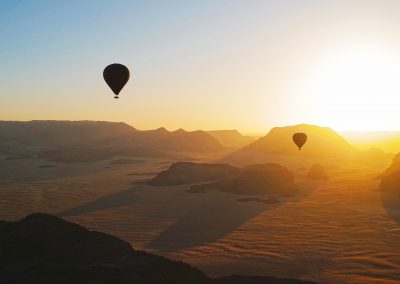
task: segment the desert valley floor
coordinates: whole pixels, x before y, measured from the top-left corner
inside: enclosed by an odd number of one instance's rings
[[[314,280],[324,283],[400,283],[400,210],[393,208],[387,198],[381,194],[377,177],[382,169],[349,166],[330,170],[330,181],[322,182],[307,181],[303,178],[304,172],[297,170],[295,179],[302,193],[296,197],[281,199],[278,204],[268,204],[253,202],[239,202],[239,195],[217,192],[191,194],[185,192],[189,186],[152,187],[143,182],[169,166],[171,161],[153,158],[139,158],[131,164],[110,164],[110,160],[96,163],[66,164],[49,163],[43,160],[10,160],[0,157],[0,220],[14,220],[33,212],[44,212],[58,215],[92,229],[110,233],[130,242],[134,247],[187,262],[203,270],[211,276],[220,276],[234,273],[268,275]]]

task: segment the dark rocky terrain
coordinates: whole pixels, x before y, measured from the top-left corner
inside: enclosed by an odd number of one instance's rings
[[[296,283],[312,283],[289,279],[279,279],[272,277],[240,276],[234,276],[217,279],[212,279],[200,271],[184,263],[172,260],[133,249],[129,243],[113,236],[98,232],[88,230],[78,225],[50,215],[35,213],[15,222],[8,222],[0,221],[0,283],[8,284],[15,283],[86,283],[123,283],[158,284],[184,284],[188,283],[199,284],[227,284]]]
[[[385,191],[393,192],[398,194],[398,200],[400,204],[400,170],[397,171],[394,171],[387,175],[383,177],[381,181],[380,188]]]
[[[400,205],[400,153],[394,157],[394,158],[392,163],[390,167],[382,173],[381,178],[381,182],[380,186],[381,190],[388,192],[395,193],[398,197],[398,202]]]
[[[297,192],[293,174],[286,168],[280,165],[271,163],[251,165],[239,168],[224,164],[200,164],[184,162],[174,163],[169,169],[158,174],[156,177],[149,181],[150,185],[164,186],[209,182],[201,185],[192,185],[188,192],[193,193],[199,193],[214,190],[225,192],[248,195],[273,194],[291,195]]]
[[[236,275],[232,275],[234,276],[225,277],[218,279],[214,280],[214,284],[314,284],[312,283],[317,284],[315,282],[309,281],[304,281],[286,278],[264,277],[266,276],[254,276]]]
[[[380,180],[381,178],[379,187],[381,196],[381,200],[384,207],[387,213],[400,225],[400,213],[399,215],[400,209],[400,152],[394,158],[392,163],[390,167],[379,176]]]
[[[195,183],[211,181],[218,180],[233,176],[238,172],[238,168],[225,164],[203,164],[188,162],[178,162],[173,164],[165,171],[160,172],[156,177],[149,181],[150,185],[164,186],[173,185],[177,185]]]
[[[260,195],[269,194],[290,196],[296,194],[298,190],[295,183],[293,174],[286,168],[277,164],[258,164],[244,167],[239,170],[236,175],[221,180],[206,184],[200,185],[194,185],[190,188],[190,192],[204,192],[213,190],[231,193],[247,195]]]

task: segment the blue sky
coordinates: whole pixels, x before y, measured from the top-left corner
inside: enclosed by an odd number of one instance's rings
[[[390,41],[397,48],[397,19],[399,5],[394,1],[314,1],[308,0],[256,1],[225,0],[211,1],[43,1],[6,1],[0,1],[0,89],[1,107],[0,120],[58,119],[78,119],[125,121],[139,128],[154,128],[158,127],[196,129],[238,128],[245,131],[264,130],[276,125],[300,123],[331,124],[343,129],[343,124],[333,121],[334,109],[329,119],[321,119],[321,112],[308,109],[314,102],[304,103],[309,98],[299,99],[308,89],[301,90],[297,78],[317,65],[323,52],[332,52],[331,47],[359,44],[385,44]],[[114,61],[128,65],[132,73],[132,78],[121,94],[118,103],[102,80],[102,69]]]

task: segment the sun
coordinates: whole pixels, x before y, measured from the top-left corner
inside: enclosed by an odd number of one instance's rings
[[[320,120],[319,123],[330,126],[338,130],[400,130],[400,56],[385,46],[363,44],[344,47],[323,55],[312,67],[306,76],[303,91],[309,102],[309,106],[315,114],[315,119]]]

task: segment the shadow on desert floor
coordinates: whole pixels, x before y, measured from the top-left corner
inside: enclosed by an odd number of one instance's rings
[[[266,204],[258,202],[240,202],[236,199],[244,197],[241,195],[215,192],[191,210],[184,216],[168,227],[156,237],[145,245],[146,248],[162,253],[177,252],[214,242],[232,232],[246,222],[266,211],[275,209],[282,206],[288,201],[295,202],[299,202],[307,197],[318,187],[318,183],[301,184],[301,193],[296,197],[282,199],[278,204]]]
[[[132,204],[140,200],[140,195],[136,191],[136,187],[123,191],[111,194],[88,203],[65,211],[58,214],[56,214],[60,217],[67,217],[78,216],[83,214],[87,214],[93,212],[100,211]]]
[[[260,202],[241,202],[237,200],[247,196],[218,192],[191,194],[185,192],[186,188],[179,188],[157,187],[137,185],[130,189],[111,194],[77,207],[72,208],[57,215],[61,217],[70,217],[122,207],[128,208],[125,214],[135,214],[136,210],[146,207],[153,208],[157,213],[150,218],[146,219],[147,225],[164,227],[161,232],[145,244],[145,248],[162,253],[176,252],[214,242],[232,232],[251,219],[267,211],[281,207],[287,202],[299,202],[309,196],[321,184],[313,182],[299,182],[300,195],[293,197],[280,198],[280,202],[275,204],[267,204]],[[172,225],[163,225],[164,219],[169,219]],[[140,228],[144,224],[131,224]]]

